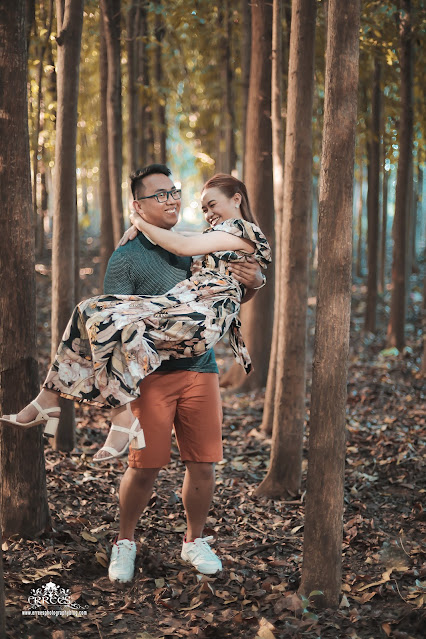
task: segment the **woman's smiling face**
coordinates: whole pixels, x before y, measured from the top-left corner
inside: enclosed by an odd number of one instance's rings
[[[228,198],[218,187],[212,187],[203,191],[201,199],[202,210],[208,223],[212,226],[214,226],[230,218],[242,218],[240,211],[241,195],[237,192],[232,198]]]

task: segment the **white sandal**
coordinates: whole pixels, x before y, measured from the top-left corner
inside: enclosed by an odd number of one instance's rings
[[[54,437],[59,423],[59,416],[51,416],[50,413],[60,413],[62,408],[58,407],[42,408],[35,399],[30,404],[34,406],[38,412],[38,413],[35,419],[26,423],[17,421],[17,414],[12,414],[7,417],[1,416],[0,421],[22,428],[29,428],[46,422],[44,433],[47,437]]]
[[[111,455],[99,458],[92,458],[92,461],[97,463],[109,460],[123,456],[127,452],[130,442],[135,450],[139,450],[145,448],[146,445],[143,431],[137,418],[136,417],[130,429],[120,426],[112,424],[110,431],[114,431],[125,432],[128,436],[128,440],[122,450],[118,452],[114,447],[104,445],[98,452],[104,450]],[[136,432],[137,427],[141,428]]]

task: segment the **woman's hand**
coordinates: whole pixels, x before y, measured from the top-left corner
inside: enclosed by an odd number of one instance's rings
[[[247,256],[245,261],[237,261],[229,263],[229,270],[235,277],[242,284],[248,289],[253,289],[262,285],[263,281],[262,273],[259,265],[253,256]]]
[[[126,244],[127,242],[136,238],[138,231],[137,227],[133,225],[132,224],[125,232],[121,238],[117,246],[115,247],[116,249]]]

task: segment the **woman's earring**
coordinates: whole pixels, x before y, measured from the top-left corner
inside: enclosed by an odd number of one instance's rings
[[[235,206],[235,208],[237,208],[238,209],[240,205],[237,203]]]

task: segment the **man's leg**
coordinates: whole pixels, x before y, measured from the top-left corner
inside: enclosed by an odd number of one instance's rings
[[[210,508],[213,497],[215,486],[215,468],[213,463],[197,462],[193,462],[187,461],[185,476],[182,489],[182,498],[187,520],[187,527],[186,540],[192,540],[202,537],[203,530]]]
[[[161,467],[168,464],[170,457],[171,433],[176,404],[171,379],[166,380],[167,374],[153,374],[144,379],[140,386],[140,397],[132,403],[132,411],[139,420],[145,434],[146,448],[137,450],[129,449],[129,466],[122,479],[120,486],[120,529],[118,539],[112,549],[109,571],[109,576],[112,581],[128,582],[133,578],[136,555],[136,545],[134,541],[134,533],[140,516],[147,505],[151,496],[154,483]]]
[[[142,513],[146,507],[152,494],[154,484],[160,470],[160,468],[146,469],[129,467],[126,471],[121,481],[119,494],[120,510],[120,526],[118,540],[127,539],[133,541],[135,529]]]
[[[192,565],[200,572],[213,575],[222,569],[221,561],[212,550],[208,542],[212,540],[212,537],[202,537],[204,527],[212,501],[215,484],[215,462],[222,460],[222,443],[221,439],[222,409],[217,374],[188,371],[186,383],[178,402],[175,423],[175,429],[182,460],[187,464],[182,494],[187,520],[187,532],[183,543],[181,557]]]

